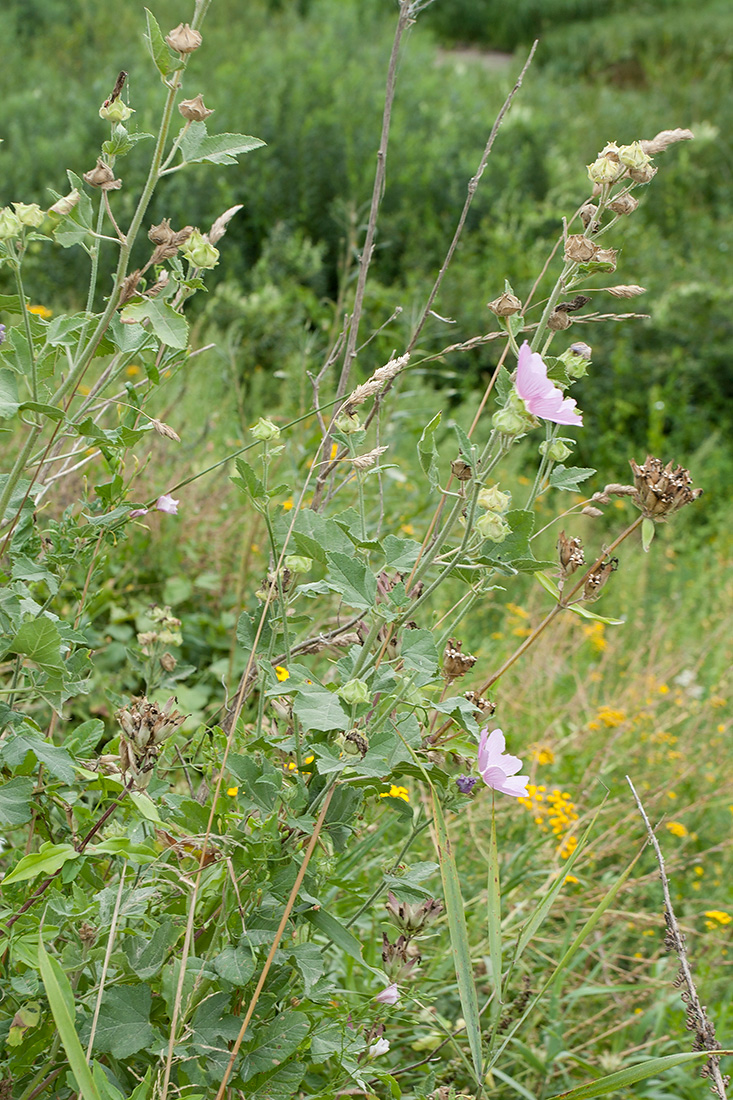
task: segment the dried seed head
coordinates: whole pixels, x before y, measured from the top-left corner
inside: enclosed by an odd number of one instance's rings
[[[585,558],[581,539],[577,537],[567,537],[564,531],[560,531],[557,546],[560,565],[563,577],[569,576],[585,563]]]
[[[608,204],[610,209],[615,213],[622,215],[627,215],[633,213],[637,208],[639,204],[638,199],[627,193],[620,195]]]
[[[521,311],[522,305],[521,301],[513,294],[506,292],[496,299],[487,304],[489,309],[496,315],[500,317],[510,316]]]
[[[559,310],[554,310],[547,319],[547,327],[552,331],[561,331],[567,329],[572,323],[571,319],[567,312]]]
[[[616,268],[617,258],[617,250],[613,249],[603,249],[599,248],[595,254],[593,262],[599,265],[603,265],[601,269],[607,271],[613,272]]]
[[[586,237],[580,234],[569,235],[565,244],[565,259],[574,262],[587,262],[594,258],[599,248]]]
[[[122,306],[132,298],[137,293],[137,289],[141,276],[141,270],[137,269],[124,278],[120,291],[120,295],[118,301],[118,307]]]
[[[588,295],[578,294],[571,301],[563,302],[559,302],[555,307],[555,311],[570,313],[577,311],[586,305],[592,300]]]
[[[202,42],[202,37],[199,31],[192,29],[188,23],[181,23],[165,37],[166,42],[172,49],[181,54],[187,54],[192,52],[199,48]]]
[[[410,941],[404,934],[400,935],[394,944],[389,941],[387,934],[383,932],[383,941],[382,958],[384,972],[394,981],[399,981],[411,976],[413,971],[419,964],[421,955],[410,949]]]
[[[692,131],[688,129],[677,128],[672,130],[665,130],[658,133],[653,139],[647,140],[641,140],[639,143],[643,151],[648,154],[653,156],[664,151],[671,145],[680,141],[689,140],[693,139],[694,135]]]
[[[634,460],[629,461],[634,475],[635,491],[632,502],[639,508],[644,516],[662,522],[682,507],[696,500],[703,492],[702,488],[691,489],[692,480],[688,470],[680,466],[674,466],[671,460],[665,467],[660,460],[652,456],[647,456],[645,463],[640,468]]]
[[[385,908],[396,926],[409,935],[414,935],[421,932],[429,924],[438,918],[443,913],[444,907],[441,901],[430,898],[420,903],[399,901],[393,892],[389,891]]]
[[[618,567],[619,563],[617,558],[611,558],[603,562],[593,570],[588,576],[585,581],[583,592],[583,599],[587,602],[593,602],[600,596],[602,588],[604,587],[610,576]]]
[[[638,168],[628,168],[628,176],[637,183],[642,184],[646,184],[650,182],[656,174],[658,169],[651,164],[646,164]]]
[[[172,696],[162,707],[144,697],[133,697],[129,705],[118,710],[114,715],[122,730],[120,741],[120,770],[124,776],[129,772],[138,788],[143,789],[149,784],[162,741],[175,732],[186,719],[187,715],[171,710],[176,699]]]
[[[496,711],[496,703],[483,697],[477,692],[470,690],[465,693],[465,697],[475,708],[480,717],[492,717]]]
[[[462,641],[455,642],[449,638],[444,651],[443,660],[443,675],[447,683],[451,683],[455,680],[462,677],[473,667],[477,660],[475,656],[461,653]]]
[[[590,202],[586,202],[579,210],[579,216],[584,227],[587,229],[597,214],[598,208],[597,206]],[[600,223],[595,222],[591,231],[594,232],[600,227]]]
[[[158,434],[166,438],[168,438],[180,443],[181,440],[178,434],[169,426],[163,422],[155,418],[151,418],[151,422],[154,429]]]
[[[343,747],[347,755],[358,755],[363,759],[369,750],[369,742],[363,732],[354,728],[344,734],[343,739]]]
[[[159,658],[159,662],[164,671],[170,673],[176,668],[177,662],[176,658],[170,652],[164,652]]]
[[[619,299],[628,299],[636,297],[646,292],[646,288],[634,284],[628,285],[619,285],[612,287],[603,288],[606,292]]]
[[[350,460],[354,468],[361,470],[370,468],[374,466],[379,456],[388,450],[388,446],[380,446],[363,455],[351,458]]]
[[[182,100],[178,106],[179,111],[185,120],[189,121],[204,122],[210,115],[214,113],[213,109],[207,109],[204,104],[203,97],[200,93],[192,99]]]
[[[237,212],[242,209],[243,204],[237,204],[227,210],[214,221],[207,235],[210,243],[215,245],[225,234],[228,223]]]
[[[390,359],[388,363],[376,370],[370,379],[357,387],[346,400],[343,407],[344,412],[349,415],[369,397],[380,393],[383,389],[403,368],[409,360],[409,353],[399,357]]]
[[[451,464],[451,470],[454,477],[461,482],[469,481],[473,475],[473,469],[471,465],[467,463],[462,458],[458,457]]]
[[[163,291],[167,287],[170,277],[168,269],[162,268],[154,284],[145,292],[145,296],[149,298],[155,297]]]
[[[588,505],[581,510],[581,514],[586,515],[590,517],[595,518],[601,517],[603,513],[601,509]]]
[[[83,174],[83,180],[91,186],[100,188],[103,190],[112,190],[119,189],[122,185],[121,180],[114,178],[114,173],[111,167],[98,157],[95,168]]]
[[[171,228],[170,223],[170,219],[166,218],[157,225],[152,226],[148,232],[148,237],[151,242],[156,245],[169,244],[175,233]]]

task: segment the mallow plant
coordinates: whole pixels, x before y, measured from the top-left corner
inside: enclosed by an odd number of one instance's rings
[[[532,731],[499,727],[503,674],[561,614],[600,618],[590,607],[613,582],[618,546],[637,537],[649,552],[656,527],[699,496],[687,470],[666,457],[631,461],[631,474],[577,498],[596,471],[567,464],[584,419],[572,388],[594,365],[585,335],[608,315],[586,311],[592,298],[632,299],[643,287],[597,284],[617,270],[616,236],[657,172],[657,157],[692,133],[676,129],[627,144],[607,143],[588,169],[591,193],[564,225],[545,270],[522,299],[507,285],[490,304],[491,330],[440,350],[445,357],[494,341],[498,365],[472,422],[441,429],[441,410],[417,426],[420,473],[434,507],[419,537],[406,536],[384,507],[383,479],[393,465],[388,410],[399,405],[402,381],[428,357],[419,346],[502,120],[521,85],[529,60],[496,120],[431,294],[406,344],[387,363],[374,362],[360,325],[385,177],[398,54],[422,4],[402,0],[389,64],[376,179],[351,304],[342,330],[312,379],[313,405],[297,420],[258,419],[245,446],[195,477],[229,463],[244,517],[258,515],[267,539],[271,567],[246,593],[236,627],[238,686],[221,704],[216,722],[190,729],[175,692],[184,673],[172,654],[187,626],[161,606],[127,653],[136,693],[124,695],[98,671],[91,611],[103,565],[122,553],[132,525],[149,523],[154,510],[184,522],[188,476],[138,499],[139,451],[152,431],[175,447],[177,428],[156,415],[160,385],[198,367],[185,308],[218,261],[217,245],[238,207],[226,211],[208,228],[145,222],[151,198],[168,176],[204,161],[215,172],[263,143],[247,135],[217,133],[201,90],[187,88],[187,61],[201,47],[208,0],[197,0],[190,20],[165,33],[147,11],[147,44],[161,81],[159,131],[140,132],[122,72],[98,112],[107,130],[95,164],[68,171],[69,190],[48,205],[11,199],[0,211],[0,411],[5,421],[0,505],[2,693],[0,704],[0,813],[4,834],[0,947],[2,962],[0,1095],[19,1099],[80,1096],[84,1100],[375,1095],[448,1097],[456,1075],[445,1078],[440,1048],[452,1044],[468,1094],[492,1095],[508,1049],[555,978],[580,950],[630,871],[626,868],[535,989],[517,988],[523,959],[583,849],[592,825],[523,913],[501,908],[502,812],[528,793],[521,758]],[[462,649],[461,623],[477,603],[522,575],[537,578],[547,611],[499,668]],[[461,888],[455,822],[473,799],[492,800],[487,896],[489,997],[479,998]],[[47,317],[31,304],[23,263],[30,247],[82,248],[91,274],[84,309]],[[609,541],[585,550],[572,524],[625,496],[638,514]],[[569,1095],[604,1095],[685,1060],[712,1060],[711,1048],[647,1061]],[[439,992],[459,1003],[461,1019],[421,1056],[408,1056],[400,1036],[432,1028]],[[149,170],[128,225],[116,207],[127,155],[149,148]],[[520,441],[537,454],[536,473],[523,501],[512,501],[501,467]],[[304,421],[320,437],[299,484],[280,482],[284,454],[302,441]],[[426,979],[438,934],[451,943],[450,990]],[[539,497],[556,505],[556,555],[548,555],[534,509]],[[91,682],[105,683],[106,713],[84,713]],[[77,504],[57,490],[82,484]]]

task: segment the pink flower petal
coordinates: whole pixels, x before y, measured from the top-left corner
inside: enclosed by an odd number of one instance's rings
[[[502,793],[514,797],[528,797],[527,785],[530,777],[526,775],[515,776],[507,777],[501,785],[495,788]]]
[[[170,494],[163,494],[158,499],[155,506],[157,510],[163,512],[174,515],[178,513],[178,509],[179,501],[174,499]]]
[[[564,396],[563,392],[547,377],[547,368],[539,353],[532,352],[526,339],[520,348],[516,379],[516,388],[528,411],[534,416],[560,424],[573,425],[582,425],[582,416],[575,411],[577,404],[575,400]]]

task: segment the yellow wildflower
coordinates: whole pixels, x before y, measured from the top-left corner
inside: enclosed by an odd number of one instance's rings
[[[290,676],[289,671],[283,666],[275,666],[275,671],[278,681],[283,682],[288,680]]]
[[[573,835],[567,835],[558,848],[558,853],[562,859],[568,859],[573,853],[577,847],[578,839]]]
[[[626,719],[626,713],[622,710],[615,709],[607,706],[600,706],[597,711],[597,718],[609,728],[614,728],[620,726]]]
[[[226,792],[229,797],[235,797],[238,793],[238,786],[234,785],[236,786],[229,787]]]
[[[578,878],[575,875],[569,874],[565,876],[564,882],[571,884],[578,884],[579,882]]]
[[[36,315],[44,319],[47,319],[53,316],[53,311],[42,305],[34,305],[28,307],[28,312]]]
[[[404,801],[409,802],[409,793],[406,787],[392,784],[389,791],[381,793],[378,797],[383,798],[390,797],[403,799]]]
[[[336,457],[338,450],[338,444],[334,442],[331,447],[330,457],[330,461],[333,461]]]
[[[724,926],[729,924],[733,919],[730,914],[723,911],[715,910],[705,911],[704,915],[710,919],[705,923],[709,929],[714,929],[719,925]]]
[[[284,511],[288,511],[292,509],[294,505],[294,501],[291,497],[282,503],[282,507]]]
[[[140,366],[136,364],[129,364],[125,372],[128,377],[133,378],[139,375],[141,370]]]
[[[681,838],[688,835],[688,830],[684,824],[674,821],[666,822],[666,827],[671,834]]]

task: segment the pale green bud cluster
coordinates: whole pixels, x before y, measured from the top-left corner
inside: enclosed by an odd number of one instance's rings
[[[498,486],[493,486],[489,488],[483,488],[478,495],[477,501],[480,506],[488,511],[501,514],[507,511],[511,505],[511,493],[506,493],[499,490]]]
[[[366,682],[359,679],[351,679],[341,686],[337,691],[338,696],[349,705],[356,705],[369,703],[371,699],[371,692]]]
[[[269,419],[260,417],[254,426],[250,427],[250,432],[258,441],[267,442],[278,439],[281,433],[279,427]]]
[[[126,104],[118,97],[108,105],[104,105],[100,108],[99,113],[100,118],[114,124],[122,123],[128,120],[135,111]]]
[[[558,357],[559,361],[562,362],[569,377],[575,379],[579,379],[583,377],[587,374],[587,369],[590,362],[592,350],[589,345],[580,342],[574,344]]]
[[[286,569],[295,574],[304,574],[310,571],[312,564],[312,559],[304,556],[296,555],[287,555],[284,560],[284,565]]]
[[[199,230],[194,229],[182,247],[181,252],[190,263],[197,268],[206,269],[213,268],[219,261],[219,252]]]
[[[5,207],[0,210],[0,240],[8,240],[16,238],[20,236],[22,231],[22,226],[18,215],[9,207]]]
[[[361,423],[358,414],[354,412],[350,413],[343,412],[335,419],[335,427],[344,434],[349,435],[358,432],[361,428]]]
[[[488,511],[476,521],[475,528],[477,532],[481,537],[496,543],[500,543],[504,541],[511,529],[502,516],[494,512]]]
[[[540,454],[544,455],[556,462],[562,462],[570,456],[571,452],[571,448],[561,438],[556,440],[546,441],[540,444],[539,449]]]

